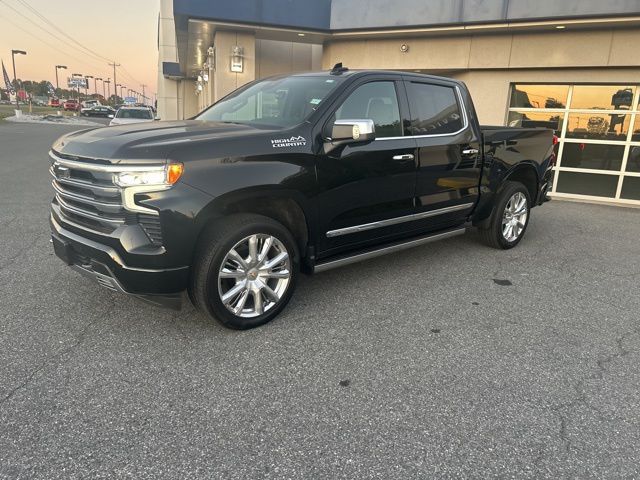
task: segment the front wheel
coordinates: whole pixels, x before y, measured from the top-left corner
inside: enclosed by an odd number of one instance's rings
[[[293,237],[285,227],[270,218],[257,215],[237,215],[218,222],[205,232],[199,243],[190,283],[189,294],[196,308],[230,328],[239,329],[249,329],[265,324],[279,314],[292,296],[296,283],[299,264],[297,249]]]
[[[527,228],[530,216],[530,196],[527,188],[519,182],[507,181],[498,195],[487,228],[480,228],[480,235],[484,242],[490,246],[501,249],[509,249],[515,247],[521,240]]]

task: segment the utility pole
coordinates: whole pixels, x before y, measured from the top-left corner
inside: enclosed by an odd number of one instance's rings
[[[107,99],[107,103],[109,103],[111,95],[110,92],[110,85],[111,81],[108,77],[106,81],[103,81],[103,91],[104,89],[104,83],[107,83],[107,95],[108,95]]]
[[[109,63],[108,65],[113,67],[113,71],[114,77],[113,81],[114,85],[117,85],[116,68],[117,67],[121,65],[119,64],[118,64],[114,61],[113,63]],[[117,94],[116,92],[116,96],[117,98]]]
[[[97,90],[97,81],[100,80],[102,81],[102,78],[99,77],[95,77],[94,80],[94,91],[95,95],[98,95]]]
[[[146,102],[145,89],[147,85],[143,84],[141,85],[142,89],[142,101],[146,106]]]

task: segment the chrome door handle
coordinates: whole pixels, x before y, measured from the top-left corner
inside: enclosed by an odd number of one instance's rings
[[[392,157],[394,161],[395,160],[412,160],[414,159],[414,155],[410,154],[404,154],[402,155],[396,155]]]
[[[474,155],[479,153],[479,150],[474,148],[468,148],[470,149],[466,149],[462,150],[462,154],[465,155]]]

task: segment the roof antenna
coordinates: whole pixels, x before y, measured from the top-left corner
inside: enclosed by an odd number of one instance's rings
[[[347,67],[343,67],[342,61],[338,63],[336,63],[330,72],[331,75],[339,75],[349,70]]]

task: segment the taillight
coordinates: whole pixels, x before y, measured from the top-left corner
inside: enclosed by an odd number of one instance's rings
[[[557,135],[553,135],[552,144],[555,146],[557,143],[558,145],[559,139]]]

